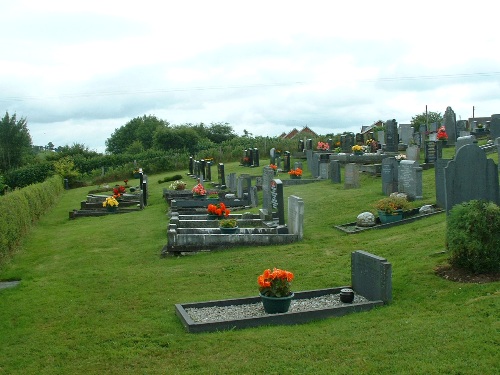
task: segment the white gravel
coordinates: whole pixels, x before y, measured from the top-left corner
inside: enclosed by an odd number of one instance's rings
[[[185,310],[195,323],[203,323],[236,320],[257,317],[263,317],[269,315],[265,312],[261,302],[249,304],[222,306],[218,306],[198,308],[186,308]],[[340,294],[328,294],[323,296],[306,299],[292,299],[289,312],[297,312],[338,307],[351,304],[340,302]],[[356,294],[353,303],[369,302],[367,299]]]

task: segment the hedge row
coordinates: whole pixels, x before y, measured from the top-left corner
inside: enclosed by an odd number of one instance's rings
[[[63,191],[63,182],[61,177],[56,175],[39,184],[34,184],[0,197],[0,264],[4,263],[11,252],[18,244],[20,239],[28,232],[32,224],[38,220],[56,201]]]

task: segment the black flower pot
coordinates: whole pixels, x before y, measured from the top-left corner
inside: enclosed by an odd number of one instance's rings
[[[348,288],[343,288],[345,289],[341,289],[340,294],[340,298],[341,302],[346,303],[352,303],[354,299],[354,292],[353,290]]]

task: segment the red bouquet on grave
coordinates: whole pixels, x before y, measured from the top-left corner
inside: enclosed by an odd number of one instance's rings
[[[215,215],[221,217],[226,217],[230,214],[230,210],[226,208],[225,203],[221,202],[217,204],[209,204],[207,208],[207,212],[211,215]]]
[[[113,189],[113,195],[119,197],[126,192],[126,188],[123,186],[121,185]]]
[[[447,134],[444,126],[441,126],[438,130],[437,135],[437,139],[440,140],[446,140],[448,139],[448,135]]]

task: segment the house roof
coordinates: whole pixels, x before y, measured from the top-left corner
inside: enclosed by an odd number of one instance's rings
[[[307,126],[306,126],[301,130],[299,131],[295,128],[287,134],[284,133],[280,136],[281,138],[292,139],[298,135],[305,134],[312,135],[310,136],[318,137],[318,135],[311,129]]]

